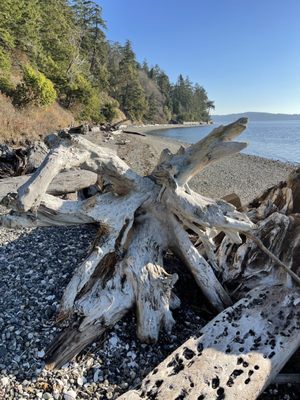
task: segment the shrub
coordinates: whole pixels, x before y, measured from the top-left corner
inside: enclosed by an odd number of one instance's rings
[[[101,108],[101,113],[106,121],[110,123],[111,123],[116,116],[118,111],[118,102],[116,101],[111,101],[113,102],[105,103]]]
[[[8,77],[6,77],[0,76],[0,92],[8,96],[13,96],[14,90],[14,86],[13,84]]]
[[[42,107],[46,107],[54,103],[57,97],[57,94],[52,82],[48,79],[40,72],[35,70],[30,66],[28,65],[23,68],[23,81],[17,85],[14,93],[13,100],[14,105],[18,107],[24,107],[28,105],[36,105]]]
[[[9,74],[11,69],[11,65],[10,58],[6,52],[0,47],[0,72],[1,76],[5,76]]]
[[[81,74],[77,74],[73,82],[69,84],[69,85],[66,89],[66,97],[65,104],[69,109],[78,103],[86,104],[88,103],[90,98],[93,94],[93,89],[91,83]]]
[[[14,88],[14,87],[10,79],[11,71],[11,63],[9,55],[0,47],[0,91],[4,94],[8,96],[11,96],[13,92]]]

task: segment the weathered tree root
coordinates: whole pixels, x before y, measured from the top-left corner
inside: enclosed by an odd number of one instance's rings
[[[138,318],[138,335],[143,341],[152,342],[157,340],[160,328],[171,330],[174,321],[170,310],[172,306],[172,288],[178,276],[169,276],[163,268],[163,253],[170,249],[179,256],[185,266],[189,268],[201,290],[218,312],[232,304],[228,294],[213,272],[219,267],[215,254],[214,237],[221,231],[235,243],[242,243],[240,233],[251,231],[255,226],[245,214],[237,211],[235,207],[225,201],[208,199],[190,190],[188,183],[191,177],[211,163],[241,150],[247,144],[230,141],[245,129],[247,120],[242,118],[234,123],[217,128],[209,135],[194,145],[173,155],[168,151],[163,152],[159,163],[150,176],[141,178],[110,150],[101,148],[81,136],[65,134],[47,156],[37,171],[18,190],[18,196],[6,196],[2,201],[13,210],[10,214],[0,217],[0,224],[11,227],[24,226],[69,225],[87,223],[99,223],[102,228],[102,234],[94,245],[91,253],[75,272],[63,295],[60,312],[60,319],[67,316],[76,323],[76,327],[70,328],[67,341],[64,333],[51,348],[48,354],[52,367],[61,366],[108,327],[114,325],[131,307],[136,306]],[[76,201],[63,200],[47,193],[50,183],[61,171],[76,167],[98,173],[111,193],[98,194],[86,200]],[[206,251],[206,258],[201,255],[190,240],[185,229],[192,229],[198,236]]]

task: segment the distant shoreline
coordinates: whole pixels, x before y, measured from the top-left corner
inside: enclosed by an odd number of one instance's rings
[[[128,126],[128,129],[139,132],[144,133],[152,132],[153,131],[170,129],[183,128],[192,128],[199,127],[197,128],[206,127],[212,125],[213,127],[213,124],[201,123],[203,124],[167,124],[151,125],[147,125],[137,126],[139,125]]]

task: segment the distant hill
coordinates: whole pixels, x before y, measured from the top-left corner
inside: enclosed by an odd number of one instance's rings
[[[300,120],[300,114],[280,114],[260,112],[246,112],[242,113],[239,113],[223,115],[212,115],[211,117],[214,122],[230,122],[242,117],[248,117],[250,121],[267,121],[290,120]]]

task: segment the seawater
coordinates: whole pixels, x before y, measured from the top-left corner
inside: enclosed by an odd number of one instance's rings
[[[248,142],[248,147],[241,152],[247,154],[254,155],[285,162],[300,164],[300,120],[286,121],[249,121],[247,129],[235,140]],[[229,122],[219,122],[212,125],[200,127],[174,128],[151,131],[149,134],[157,135],[171,138],[189,143],[195,143],[208,134],[213,128],[222,124],[225,125]]]

